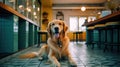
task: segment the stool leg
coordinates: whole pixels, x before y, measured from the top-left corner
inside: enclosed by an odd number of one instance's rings
[[[107,29],[105,27],[105,42],[107,42]],[[108,44],[104,43],[105,46],[103,50],[105,52],[107,49],[107,45]]]
[[[92,43],[92,49],[94,49],[94,45],[96,44]]]
[[[111,53],[113,50],[113,45],[115,44],[112,44],[111,47]]]
[[[40,35],[38,33],[38,46],[37,47],[41,46],[40,45]]]
[[[113,32],[113,28],[111,31],[111,39],[112,43],[113,43],[113,35],[114,37]],[[111,51],[113,51],[114,44],[112,44],[111,43]]]
[[[107,44],[103,44],[105,45],[104,49],[104,53],[107,49],[108,51]]]
[[[120,45],[118,43],[117,52],[119,52],[119,49]]]
[[[98,48],[101,48],[101,43],[100,45],[101,39],[101,31],[99,30],[98,34],[99,32],[99,39],[98,44]]]
[[[46,45],[47,43],[48,35],[46,33]]]
[[[78,34],[76,32],[76,44],[78,41]]]
[[[74,40],[74,32],[73,34],[73,42]]]
[[[92,29],[91,34],[92,38],[91,36],[92,42],[92,49],[94,49],[94,44],[95,46],[94,39],[94,31]]]
[[[117,30],[118,34],[117,33],[118,37],[118,45],[117,49],[118,53],[119,51],[120,47],[119,49],[120,45],[119,39],[120,35],[119,31],[120,27],[119,26]]]
[[[42,41],[41,42],[42,36],[40,34],[40,38],[39,42],[40,40],[39,45],[40,47],[40,45]]]

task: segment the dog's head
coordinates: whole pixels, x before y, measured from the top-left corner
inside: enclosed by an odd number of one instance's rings
[[[59,38],[61,34],[63,37],[64,37],[68,28],[65,24],[65,22],[60,20],[54,20],[51,22],[49,22],[48,27],[47,29],[50,36],[51,37],[55,36],[53,37],[58,38]]]

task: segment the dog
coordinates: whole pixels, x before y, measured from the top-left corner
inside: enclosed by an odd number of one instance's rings
[[[70,63],[71,66],[73,67],[77,67],[76,63],[75,62],[72,58],[70,53],[68,49],[69,43],[70,41],[67,35],[68,26],[66,25],[64,21],[60,20],[54,20],[48,23],[47,31],[49,36],[49,37],[47,41],[47,45],[43,45],[38,52],[34,52],[19,56],[21,57],[19,58],[32,58],[38,56],[40,60],[41,58],[42,60],[42,56],[46,53],[48,57],[48,60],[52,62],[55,66],[56,67],[61,67],[59,60],[60,59],[63,57],[66,57]]]

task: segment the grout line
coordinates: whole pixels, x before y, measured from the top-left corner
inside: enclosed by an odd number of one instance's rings
[[[0,64],[1,64],[9,60],[14,57],[15,57],[20,54],[23,53],[28,50],[32,48],[34,46],[30,47],[29,47],[21,51],[15,53],[11,55],[4,58],[0,59]]]
[[[39,67],[41,66],[42,61],[41,61],[38,66]]]
[[[30,60],[29,58],[26,62],[27,63],[25,63],[21,66],[24,67],[25,65],[25,64],[29,63],[29,59]]]

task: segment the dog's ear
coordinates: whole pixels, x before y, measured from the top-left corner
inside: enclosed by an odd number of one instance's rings
[[[51,38],[52,36],[51,25],[51,23],[49,23],[47,28],[48,34]]]
[[[63,24],[63,36],[65,36],[68,29],[68,27],[65,23],[64,21]]]

